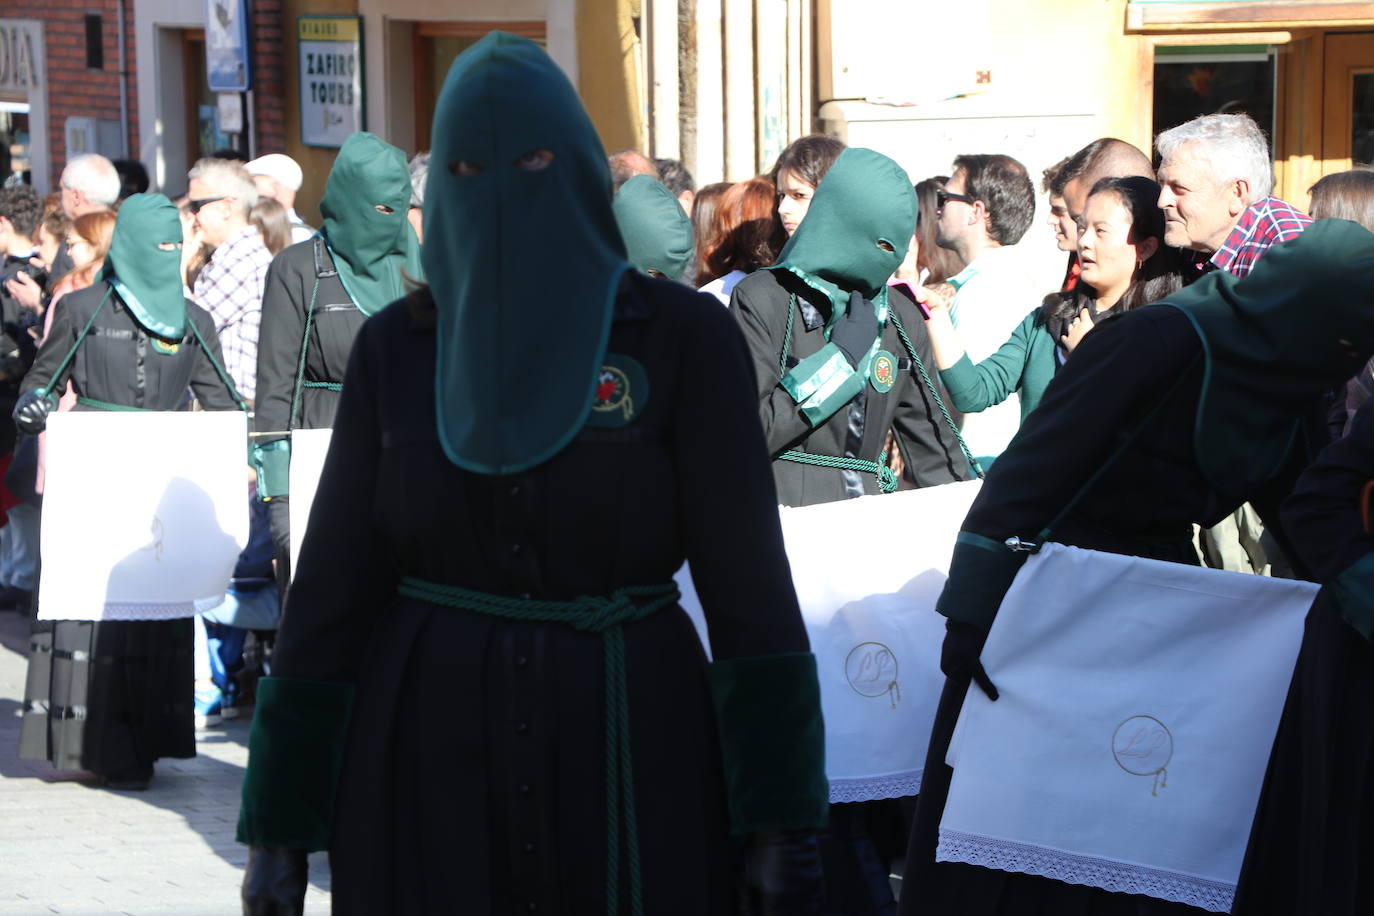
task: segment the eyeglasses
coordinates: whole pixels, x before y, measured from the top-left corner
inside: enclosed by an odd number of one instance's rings
[[[968,195],[950,192],[942,189],[936,192],[937,207],[943,209],[948,202],[952,200],[962,202],[971,205],[976,202],[976,198]]]
[[[187,205],[190,213],[194,215],[198,214],[200,210],[212,203],[228,199],[225,195],[216,197],[188,200]]]

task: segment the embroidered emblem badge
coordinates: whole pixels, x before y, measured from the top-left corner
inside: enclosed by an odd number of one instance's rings
[[[873,698],[887,695],[894,710],[901,697],[898,679],[898,665],[895,655],[889,647],[877,642],[865,642],[857,645],[850,651],[845,662],[845,675],[852,689],[863,696]]]
[[[1112,750],[1115,760],[1121,768],[1132,775],[1153,777],[1152,796],[1158,796],[1158,790],[1167,787],[1167,766],[1172,757],[1174,746],[1172,735],[1169,730],[1160,720],[1148,715],[1137,715],[1127,719],[1116,728],[1112,738]]]
[[[895,357],[886,350],[879,350],[874,356],[870,366],[869,379],[874,389],[881,394],[889,391],[895,383],[897,375],[897,365]]]
[[[588,425],[600,427],[619,427],[627,425],[643,410],[648,398],[648,383],[647,374],[641,365],[633,358],[619,354],[607,353],[603,364],[596,374],[591,413],[588,419]]]
[[[152,344],[152,348],[157,352],[166,355],[175,355],[179,350],[180,346],[180,342],[167,342],[160,338],[150,335],[149,338]]]

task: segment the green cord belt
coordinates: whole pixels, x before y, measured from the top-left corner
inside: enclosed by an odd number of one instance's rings
[[[302,381],[302,387],[312,389],[323,389],[335,392],[342,392],[342,384],[335,382],[307,381]]]
[[[435,604],[514,620],[561,623],[580,631],[603,635],[605,666],[604,674],[607,778],[607,914],[619,916],[621,836],[623,830],[627,865],[631,913],[642,916],[643,907],[629,727],[629,700],[622,624],[641,620],[676,603],[680,595],[676,583],[623,587],[606,596],[583,596],[570,601],[529,600],[496,595],[427,581],[414,577],[403,577],[397,594]]]
[[[880,489],[885,493],[894,492],[898,487],[898,480],[892,468],[886,465],[886,451],[880,454],[878,463],[861,459],[814,454],[793,450],[789,450],[776,456],[776,460],[784,460],[814,466],[874,474],[877,479]]]
[[[82,396],[78,396],[76,401],[78,405],[100,410],[109,411],[144,411],[148,408],[143,408],[116,404]]]

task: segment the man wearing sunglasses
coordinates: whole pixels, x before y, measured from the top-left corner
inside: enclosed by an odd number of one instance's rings
[[[970,359],[976,362],[994,354],[1036,302],[1036,287],[1020,264],[1005,250],[1017,244],[1030,226],[1034,213],[1034,189],[1024,165],[1006,155],[963,155],[955,158],[951,177],[937,194],[936,245],[953,251],[966,266],[948,281],[956,291],[950,307],[951,317]],[[1002,451],[1019,426],[1019,402],[1011,397],[1000,405],[964,418],[964,436],[972,452],[984,465]]]

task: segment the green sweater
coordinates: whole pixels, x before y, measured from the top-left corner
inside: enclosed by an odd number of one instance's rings
[[[976,365],[965,355],[952,367],[940,370],[941,379],[949,394],[951,404],[962,413],[975,413],[1000,403],[1014,392],[1020,392],[1020,409],[1022,421],[1038,404],[1057,367],[1056,350],[1057,344],[1045,322],[1041,308],[1037,306],[1018,326],[1007,341],[994,353]]]

